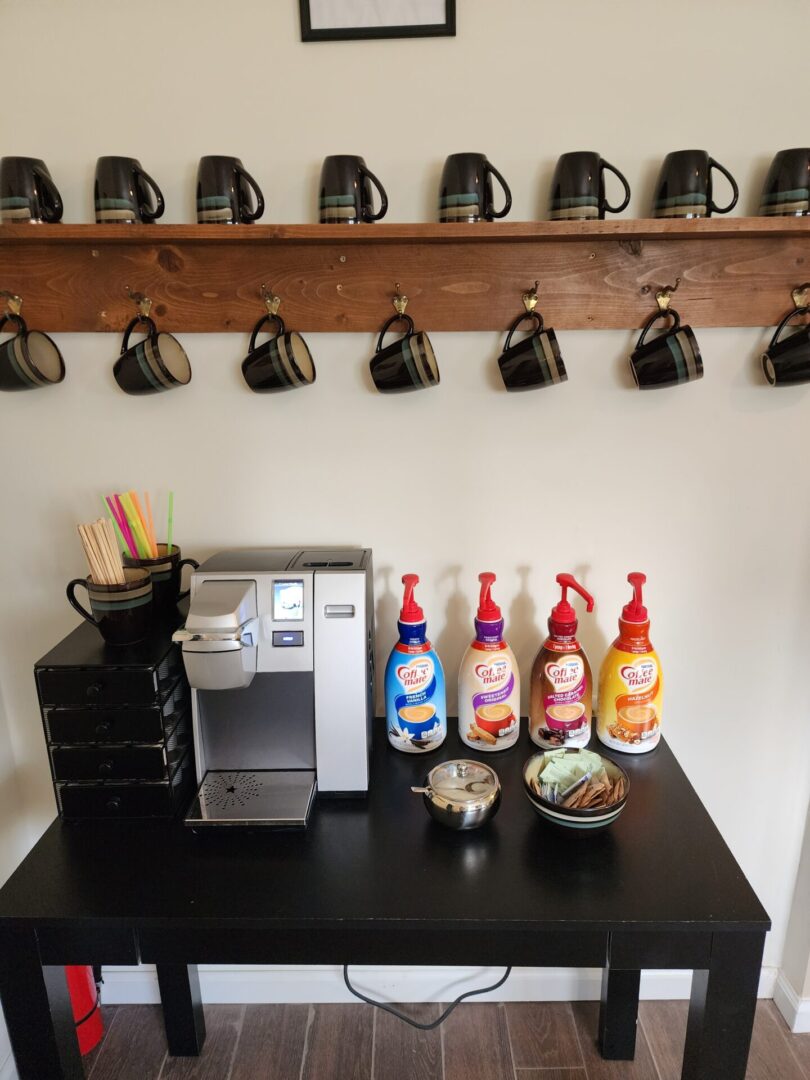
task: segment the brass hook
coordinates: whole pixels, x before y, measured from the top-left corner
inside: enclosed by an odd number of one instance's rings
[[[677,290],[681,282],[681,277],[676,277],[674,285],[663,286],[660,290],[656,292],[655,296],[660,312],[665,313],[669,310],[671,298],[671,294]]]
[[[791,292],[792,299],[794,304],[794,308],[797,309],[808,306],[808,300],[810,300],[810,282],[806,282],[801,285],[795,287]]]
[[[138,310],[139,315],[144,318],[148,318],[151,310],[152,302],[151,298],[147,297],[143,293],[132,290],[129,285],[125,285],[125,289],[129,297],[135,304]]]
[[[401,287],[399,282],[395,283],[396,294],[392,300],[393,305],[399,315],[404,315],[409,301],[408,297],[400,292]]]
[[[0,297],[4,297],[7,301],[6,308],[6,315],[20,316],[22,303],[23,303],[22,297],[6,290],[0,290]]]
[[[281,302],[281,298],[268,289],[266,284],[262,282],[260,290],[262,298],[266,307],[268,315],[275,316],[278,312]]]
[[[537,291],[539,286],[539,281],[534,281],[534,291],[527,291],[522,294],[522,300],[527,313],[531,314],[537,305],[538,301]]]

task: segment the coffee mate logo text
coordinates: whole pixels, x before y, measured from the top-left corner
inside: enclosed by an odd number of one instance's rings
[[[567,692],[577,688],[584,678],[584,665],[582,659],[577,656],[564,656],[560,659],[546,664],[545,673],[552,685],[555,692]]]
[[[420,657],[398,667],[396,671],[397,676],[406,692],[410,694],[417,693],[425,690],[433,677],[434,669],[433,661],[428,657]]]
[[[620,677],[632,694],[642,693],[652,688],[657,678],[657,665],[654,659],[645,658],[622,666],[619,670]]]
[[[475,666],[475,674],[485,688],[489,690],[498,688],[506,684],[511,674],[509,662],[504,658],[497,658],[487,663],[480,663]]]

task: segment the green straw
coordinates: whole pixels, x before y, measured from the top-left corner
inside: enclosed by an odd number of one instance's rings
[[[172,548],[173,520],[173,491],[170,491],[168,497],[168,517],[167,540],[167,553],[171,556]]]
[[[111,519],[119,546],[124,555],[128,553],[128,548],[124,539],[117,521],[115,517],[112,513],[103,495],[101,497],[104,508],[109,518]]]

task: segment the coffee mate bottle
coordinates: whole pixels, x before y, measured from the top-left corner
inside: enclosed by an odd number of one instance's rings
[[[588,613],[593,610],[594,598],[569,574],[558,574],[556,580],[563,590],[561,600],[552,610],[548,621],[549,635],[537,655],[531,673],[529,717],[529,732],[531,740],[543,749],[587,746],[591,735],[592,701],[592,675],[588,660],[576,636],[578,624],[575,610],[566,597],[569,588],[579,593],[586,601]]]
[[[598,696],[597,734],[601,742],[612,749],[637,754],[651,751],[657,746],[660,736],[663,682],[659,658],[650,642],[648,612],[643,604],[642,589],[647,577],[641,573],[630,573],[627,578],[633,589],[633,599],[624,606],[619,623],[619,635],[608,652],[601,668]]]
[[[485,572],[479,575],[480,593],[478,612],[474,623],[476,636],[463,657],[459,674],[459,732],[462,741],[471,748],[484,751],[498,751],[513,745],[518,740],[520,708],[520,678],[515,656],[503,637],[504,624],[500,608],[491,598],[491,587],[497,577],[494,573]]]
[[[441,662],[426,635],[426,623],[423,611],[414,599],[413,591],[420,578],[413,573],[402,576],[404,595],[398,623],[399,640],[390,654],[385,675],[386,720],[389,742],[397,749],[410,753],[424,753],[437,748],[444,742],[447,730],[445,681]]]

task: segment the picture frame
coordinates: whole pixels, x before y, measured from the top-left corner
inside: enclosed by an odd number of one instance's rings
[[[383,20],[379,15],[380,4],[374,5],[371,0],[365,5],[357,0],[299,0],[302,42],[456,36],[456,0],[385,0],[384,7],[390,11]],[[429,22],[416,22],[420,12],[434,8],[441,17]],[[358,13],[365,6],[369,8],[368,17]]]

